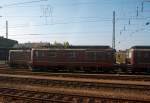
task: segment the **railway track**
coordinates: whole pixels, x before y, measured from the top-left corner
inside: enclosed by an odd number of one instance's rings
[[[81,79],[77,79],[61,78],[42,77],[40,75],[39,77],[35,76],[25,76],[7,75],[1,74],[0,77],[0,81],[2,84],[0,86],[3,86],[3,84],[10,84],[10,86],[15,85],[24,87],[29,86],[45,88],[60,88],[77,89],[83,90],[98,91],[103,91],[101,90],[109,91],[117,93],[122,92],[130,94],[130,93],[135,94],[143,95],[143,94],[150,97],[150,83],[141,83],[143,82],[136,83],[132,83],[114,82],[103,81],[99,80],[99,81]]]
[[[12,69],[7,71],[7,74],[6,71],[7,69],[3,68],[5,69],[0,69],[1,74],[0,75],[0,96],[4,98],[5,103],[12,103],[9,101],[15,101],[13,100],[19,101],[14,103],[22,103],[21,100],[27,101],[27,103],[52,103],[50,102],[59,103],[149,103],[150,101],[150,89],[149,76],[133,76],[128,75],[128,76],[124,75],[100,74],[74,74],[68,73],[70,74],[64,73],[65,74],[55,73],[35,73],[27,71],[13,70]],[[88,91],[92,92],[96,91],[98,93],[96,94],[93,93],[89,95],[85,92],[81,93],[82,94],[78,93],[80,91]],[[62,88],[64,90],[69,88],[72,92],[65,92],[67,91],[60,92]],[[105,96],[102,91],[107,92],[108,95]],[[118,81],[117,82],[119,76],[120,77],[122,82]],[[75,90],[79,90],[77,93],[73,92]],[[53,93],[49,90],[50,89],[54,90]],[[125,81],[127,80],[131,80],[134,79],[133,81]],[[142,79],[146,77],[145,81]],[[54,91],[58,91],[59,92],[54,92]]]
[[[23,76],[19,75],[21,76],[9,75],[2,75],[1,73],[0,77],[0,81],[3,83],[7,83],[21,85],[30,85],[37,86],[35,85],[40,86],[38,85],[43,86],[48,86],[46,87],[51,86],[60,87],[75,88],[92,89],[92,88],[96,89],[105,88],[110,88],[114,89],[112,88],[132,89],[132,90],[134,89],[143,90],[148,92],[148,90],[150,95],[150,85],[149,81],[147,84],[147,82],[143,84],[141,83],[143,82],[134,83],[132,82],[128,83],[130,82],[123,83],[125,82],[117,82],[98,80],[99,81],[95,80],[95,81],[92,80],[78,79],[63,78],[57,77],[59,78],[46,77],[38,76],[40,77],[34,76]]]
[[[4,67],[0,66],[0,74],[6,74],[21,75],[28,75],[43,76],[47,76],[60,77],[64,77],[69,78],[67,77],[74,78],[79,78],[94,79],[102,79],[117,80],[122,80],[137,81],[150,81],[150,75],[131,75],[115,74],[94,74],[78,73],[62,73],[46,72],[32,72],[31,70],[27,69],[11,69],[6,66]]]
[[[135,100],[125,99],[117,98],[105,97],[93,96],[95,95],[91,96],[86,96],[74,94],[56,93],[43,92],[31,91],[15,89],[4,88],[0,88],[0,97],[1,95],[4,99],[5,103],[11,103],[14,99],[15,101],[18,100],[22,100],[34,103],[52,103],[50,102],[55,103],[149,103],[149,101],[143,100]]]

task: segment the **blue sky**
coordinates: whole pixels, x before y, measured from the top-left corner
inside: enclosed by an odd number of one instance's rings
[[[41,42],[39,41],[48,42],[52,42],[56,41],[60,42],[67,41],[71,44],[76,45],[112,45],[112,12],[115,11],[116,13],[116,49],[125,49],[135,45],[150,45],[150,25],[145,25],[146,22],[150,22],[150,2],[144,2],[144,8],[142,13],[141,10],[141,4],[144,0],[2,0],[0,6],[3,8],[0,8],[0,16],[2,16],[0,19],[0,35],[5,37],[5,21],[8,20],[9,26],[9,38],[17,40],[21,43],[28,42]],[[137,5],[138,7],[138,17],[137,14]]]

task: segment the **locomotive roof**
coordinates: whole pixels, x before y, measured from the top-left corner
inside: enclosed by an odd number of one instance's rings
[[[63,48],[34,48],[31,50],[87,50],[85,49],[75,49],[65,48],[67,49]]]
[[[92,49],[107,49],[111,47],[109,46],[85,46],[79,45],[81,46],[69,46],[69,48],[82,48],[89,49],[87,48]]]
[[[72,51],[81,50],[91,50],[89,51],[94,50],[98,50],[96,49],[92,49],[80,48],[34,48],[31,50],[72,50],[70,51],[74,50]],[[98,49],[101,50],[113,50],[109,48],[107,49]]]
[[[67,48],[71,49],[69,48],[74,49],[109,49],[111,47],[109,46],[101,45],[103,46],[99,45],[101,46],[95,45],[91,46],[93,45],[72,45],[67,47]],[[49,48],[58,48],[60,47],[52,46]]]
[[[95,45],[97,46],[92,45],[94,46],[90,45],[91,46],[85,45],[72,45],[70,46],[69,46],[65,48],[53,46],[51,46],[48,48],[32,48],[32,50],[45,50],[43,49],[48,50],[91,50],[91,49],[93,50],[96,49],[94,50],[99,49],[113,49],[109,46],[99,46]]]
[[[22,49],[18,50],[8,50],[11,52],[18,52],[27,51],[31,51],[29,50],[25,50]]]
[[[130,48],[132,49],[150,49],[150,46],[134,46],[132,47]]]

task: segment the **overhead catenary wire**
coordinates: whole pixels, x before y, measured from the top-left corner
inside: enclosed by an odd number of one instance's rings
[[[35,36],[33,35],[38,36],[36,35],[42,36],[40,35],[44,36],[47,35],[52,34],[56,36],[57,35],[68,34],[66,35],[70,34],[68,35],[73,34],[91,34],[95,33],[93,34],[98,34],[102,32],[109,32],[107,31],[85,31],[81,32],[78,31],[74,32],[58,32],[44,33],[33,33],[19,34],[12,34],[9,36],[20,36],[24,35],[31,36],[31,35]]]
[[[28,24],[16,26],[9,26],[9,28],[19,28],[31,26],[47,26],[52,25],[50,26],[57,25],[61,25],[68,24],[72,24],[76,23],[74,24],[83,23],[89,23],[100,22],[104,21],[102,22],[106,21],[104,22],[111,22],[111,20],[86,20],[84,21],[75,21],[69,22],[71,21],[67,22],[53,22],[52,24],[50,23],[44,24],[40,24],[30,25]],[[4,28],[4,27],[3,26],[3,28]],[[2,28],[1,27],[1,29],[2,29]]]
[[[139,6],[137,6],[136,11],[136,17],[128,18],[128,23],[129,24],[124,24],[124,29],[122,30],[120,30],[120,36],[124,30],[124,32],[128,30],[126,28],[125,30],[125,25],[127,26],[130,25],[131,27],[131,20],[134,20],[132,19],[137,20],[142,20],[146,21],[145,20],[150,18],[148,17],[143,17],[145,18],[141,17],[143,18],[139,17]],[[141,3],[142,7],[141,5],[141,12],[143,12],[144,6],[144,2],[150,2],[150,0],[143,0]],[[142,28],[143,29],[138,29],[132,32],[131,33],[131,34],[136,33],[142,30],[146,30]],[[126,18],[123,19],[126,20]],[[132,25],[133,25],[133,24],[132,23]]]
[[[23,2],[19,2],[15,3],[7,4],[0,6],[1,8],[14,6],[27,4],[35,3],[43,1],[48,1],[46,0],[35,0],[33,1]]]
[[[84,21],[76,21],[62,22],[56,22],[44,24],[27,25],[30,26],[42,26],[55,25],[62,24],[60,25],[66,24],[79,23],[84,23],[88,22],[86,23],[92,22],[90,23],[95,22],[99,22],[95,20],[86,20]],[[14,3],[14,5],[6,6],[7,7],[16,6],[21,5],[21,6],[25,4],[29,4],[26,2],[23,3],[22,1],[22,4],[17,3],[19,4],[15,3],[17,4]],[[138,17],[139,18],[134,17],[133,19],[131,18],[130,17],[131,22],[133,20],[143,20],[146,18],[142,18]],[[26,25],[14,26],[16,25],[9,27],[10,28],[16,28],[23,27],[27,27]],[[118,18],[115,20],[127,20],[128,23],[129,18],[127,17],[123,17],[125,18]],[[76,3],[72,5],[75,5],[88,4],[90,4],[90,2],[88,3],[82,2],[84,3],[79,4],[81,3]],[[109,20],[105,20],[105,19],[100,21],[100,22],[107,21],[112,21],[110,19],[112,18],[107,19]],[[37,17],[44,18],[42,16],[34,16],[32,17]],[[30,2],[33,3],[37,3],[35,2]],[[38,0],[36,1],[40,1],[42,0]],[[127,31],[126,29],[125,31]],[[128,24],[129,26],[129,23]]]
[[[32,1],[24,2],[19,2],[15,3],[7,4],[0,6],[1,7],[38,7],[36,6],[29,6],[25,5],[27,6],[24,5],[27,4],[36,3],[44,1],[50,1],[48,0],[36,0]],[[72,6],[85,5],[90,5],[99,3],[97,2],[78,2],[76,3],[72,3],[60,4],[62,3],[58,4],[52,4],[54,5],[57,6],[55,5],[62,6]],[[112,4],[108,2],[109,3],[107,3],[107,2],[103,4]]]

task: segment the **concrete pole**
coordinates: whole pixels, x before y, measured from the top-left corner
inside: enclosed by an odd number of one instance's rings
[[[115,11],[113,11],[113,31],[112,44],[112,48],[115,49]]]
[[[6,37],[8,40],[8,21],[6,21]]]

